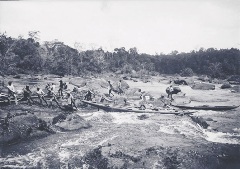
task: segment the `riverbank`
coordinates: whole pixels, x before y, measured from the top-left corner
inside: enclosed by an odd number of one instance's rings
[[[210,126],[206,129],[194,122],[190,116],[183,116],[150,114],[120,113],[116,112],[110,113],[99,111],[93,108],[84,107],[72,117],[79,116],[75,122],[81,124],[90,124],[77,130],[65,131],[56,129],[54,134],[50,134],[46,136],[38,138],[34,137],[20,141],[20,142],[2,147],[2,155],[0,159],[0,165],[4,168],[78,168],[86,167],[93,168],[203,168],[239,168],[240,164],[239,160],[240,156],[240,139],[239,108],[234,110],[217,112],[218,111],[198,111],[191,116],[196,117],[202,117]],[[174,96],[176,102],[181,103],[187,100],[191,100],[191,105],[235,105],[239,104],[239,93],[232,93],[230,89],[220,89],[220,84],[215,84],[215,90],[193,90],[190,86],[180,85],[182,92]],[[166,96],[165,88],[169,86],[169,80],[173,77],[152,77],[150,82],[141,81],[141,79],[127,80],[123,80],[130,86],[129,90],[135,88],[143,91],[158,99],[161,95]],[[87,83],[79,89],[89,87],[95,91],[97,89],[100,94],[107,92],[107,85],[105,88],[105,82],[109,79],[113,81],[120,78],[115,76],[102,77],[80,78],[65,78],[64,81],[70,80],[74,84],[79,84]],[[36,106],[31,107],[26,105],[22,105],[18,107],[5,107],[0,110],[4,112],[9,112],[20,109],[25,110],[30,110],[39,118],[47,122],[62,113],[57,107],[54,109]],[[43,80],[36,80],[35,86],[43,86],[48,82],[53,82],[57,84],[60,78],[56,77]],[[13,82],[17,85],[25,85],[27,81],[26,82],[19,79]],[[62,122],[66,124],[74,118],[65,118]],[[75,86],[70,83],[69,90],[72,90]]]

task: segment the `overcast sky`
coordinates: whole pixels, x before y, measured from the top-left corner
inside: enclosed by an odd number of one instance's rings
[[[22,34],[26,39],[28,31],[40,31],[40,41],[47,41],[57,39],[73,47],[75,42],[79,42],[88,46],[94,44],[98,47],[101,46],[105,49],[111,50],[117,47],[126,47],[127,50],[131,47],[137,47],[139,52],[153,54],[162,52],[169,53],[174,50],[181,52],[188,52],[192,50],[197,50],[201,47],[207,48],[212,47],[219,49],[222,48],[240,48],[240,0],[150,0],[146,1],[140,0],[91,0],[79,1],[67,0],[65,1],[0,1],[0,32],[2,33],[6,31],[9,36],[17,37]]]

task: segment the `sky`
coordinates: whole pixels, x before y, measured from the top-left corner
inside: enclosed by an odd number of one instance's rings
[[[77,42],[83,46],[83,49],[103,47],[101,48],[111,51],[115,48],[124,47],[128,49],[132,47],[136,47],[140,53],[148,53],[150,54],[163,53],[167,54],[174,50],[181,52],[189,52],[192,50],[198,50],[202,47],[206,49],[211,47],[219,49],[234,48],[240,48],[240,0],[144,0],[82,0],[78,1],[74,0],[49,1],[45,0],[35,1],[25,0],[27,1],[0,1],[0,32],[16,38],[20,35],[27,38],[29,31],[39,31],[40,42],[51,41],[57,39],[72,47]]]

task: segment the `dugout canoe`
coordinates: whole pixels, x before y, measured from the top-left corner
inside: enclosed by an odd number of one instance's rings
[[[99,109],[101,109],[107,112],[126,112],[143,113],[149,113],[166,114],[173,114],[178,115],[191,114],[195,112],[186,111],[182,110],[164,109],[150,109],[140,110],[139,108],[127,107],[117,107],[111,106],[107,104],[98,103],[90,101],[82,100],[82,102],[95,107]]]
[[[230,110],[238,108],[240,106],[234,106],[236,105],[230,106],[214,106],[206,105],[196,106],[180,105],[172,105],[172,106],[183,109],[187,109],[200,110],[206,110],[221,111]]]

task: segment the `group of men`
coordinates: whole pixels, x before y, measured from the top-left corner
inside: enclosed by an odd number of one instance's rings
[[[47,103],[46,97],[48,98],[50,102],[50,106],[52,106],[52,102],[54,102],[60,107],[59,103],[57,99],[57,95],[55,93],[56,86],[53,82],[52,84],[47,84],[46,86],[47,94],[39,87],[37,87],[37,89],[36,93],[39,99],[41,105],[43,105],[43,101],[47,106],[49,106],[48,101]],[[15,102],[16,106],[18,104],[17,95],[15,88],[12,82],[10,80],[8,83],[7,89],[8,87],[8,102],[11,103],[11,99],[13,98]],[[26,102],[30,105],[32,105],[34,102],[31,96],[32,96],[32,92],[30,89],[29,85],[26,85],[23,90],[23,98],[19,100],[22,101],[28,101]],[[122,82],[123,81],[119,80],[118,84],[118,88],[116,91],[110,81],[108,81],[109,87],[108,86],[108,91],[109,97],[111,97],[115,95],[111,92],[113,91],[117,92],[119,95],[123,93],[122,86]],[[61,80],[59,82],[58,96],[64,98],[63,95],[63,90],[67,88],[66,83],[62,83],[64,82]],[[65,97],[67,100],[69,107],[73,107],[77,108],[75,104],[73,96],[72,97],[71,93],[67,93],[67,96]],[[94,95],[95,94],[91,91],[89,89],[84,98],[86,100],[92,100],[92,95]]]
[[[123,92],[122,87],[122,83],[121,85],[122,81],[120,80],[119,80],[118,84],[118,88],[116,91],[110,81],[108,81],[108,95],[109,97],[113,97],[115,95],[111,92],[113,91],[117,92],[120,96]],[[84,100],[91,101],[92,101],[92,96],[95,95],[91,90],[88,90],[85,96],[84,95]],[[103,97],[102,95],[100,100],[104,98]]]
[[[47,94],[45,94],[45,93],[41,88],[37,87],[37,89],[36,93],[39,99],[41,105],[43,105],[43,103],[44,101],[47,106],[51,106],[52,108],[52,102],[55,102],[58,106],[58,107],[62,108],[59,103],[57,99],[57,95],[55,94],[55,90],[56,86],[53,82],[52,84],[47,84],[46,88],[47,92]],[[60,81],[58,93],[59,97],[60,97],[67,100],[67,104],[65,107],[65,108],[70,109],[76,108],[77,110],[74,99],[71,93],[69,91],[66,95],[66,97],[63,97],[63,90],[66,89],[66,83],[62,83],[64,82],[61,80]],[[13,98],[15,102],[16,106],[18,104],[17,95],[17,93],[14,86],[12,82],[10,81],[8,84],[7,89],[8,87],[8,96],[7,96],[9,104],[11,103],[11,98]],[[28,101],[26,102],[30,105],[32,105],[34,102],[32,98],[32,92],[29,87],[29,85],[26,85],[23,90],[23,98],[22,98],[18,101]],[[50,105],[48,103],[46,99],[45,100],[46,96],[48,99],[49,97]]]

